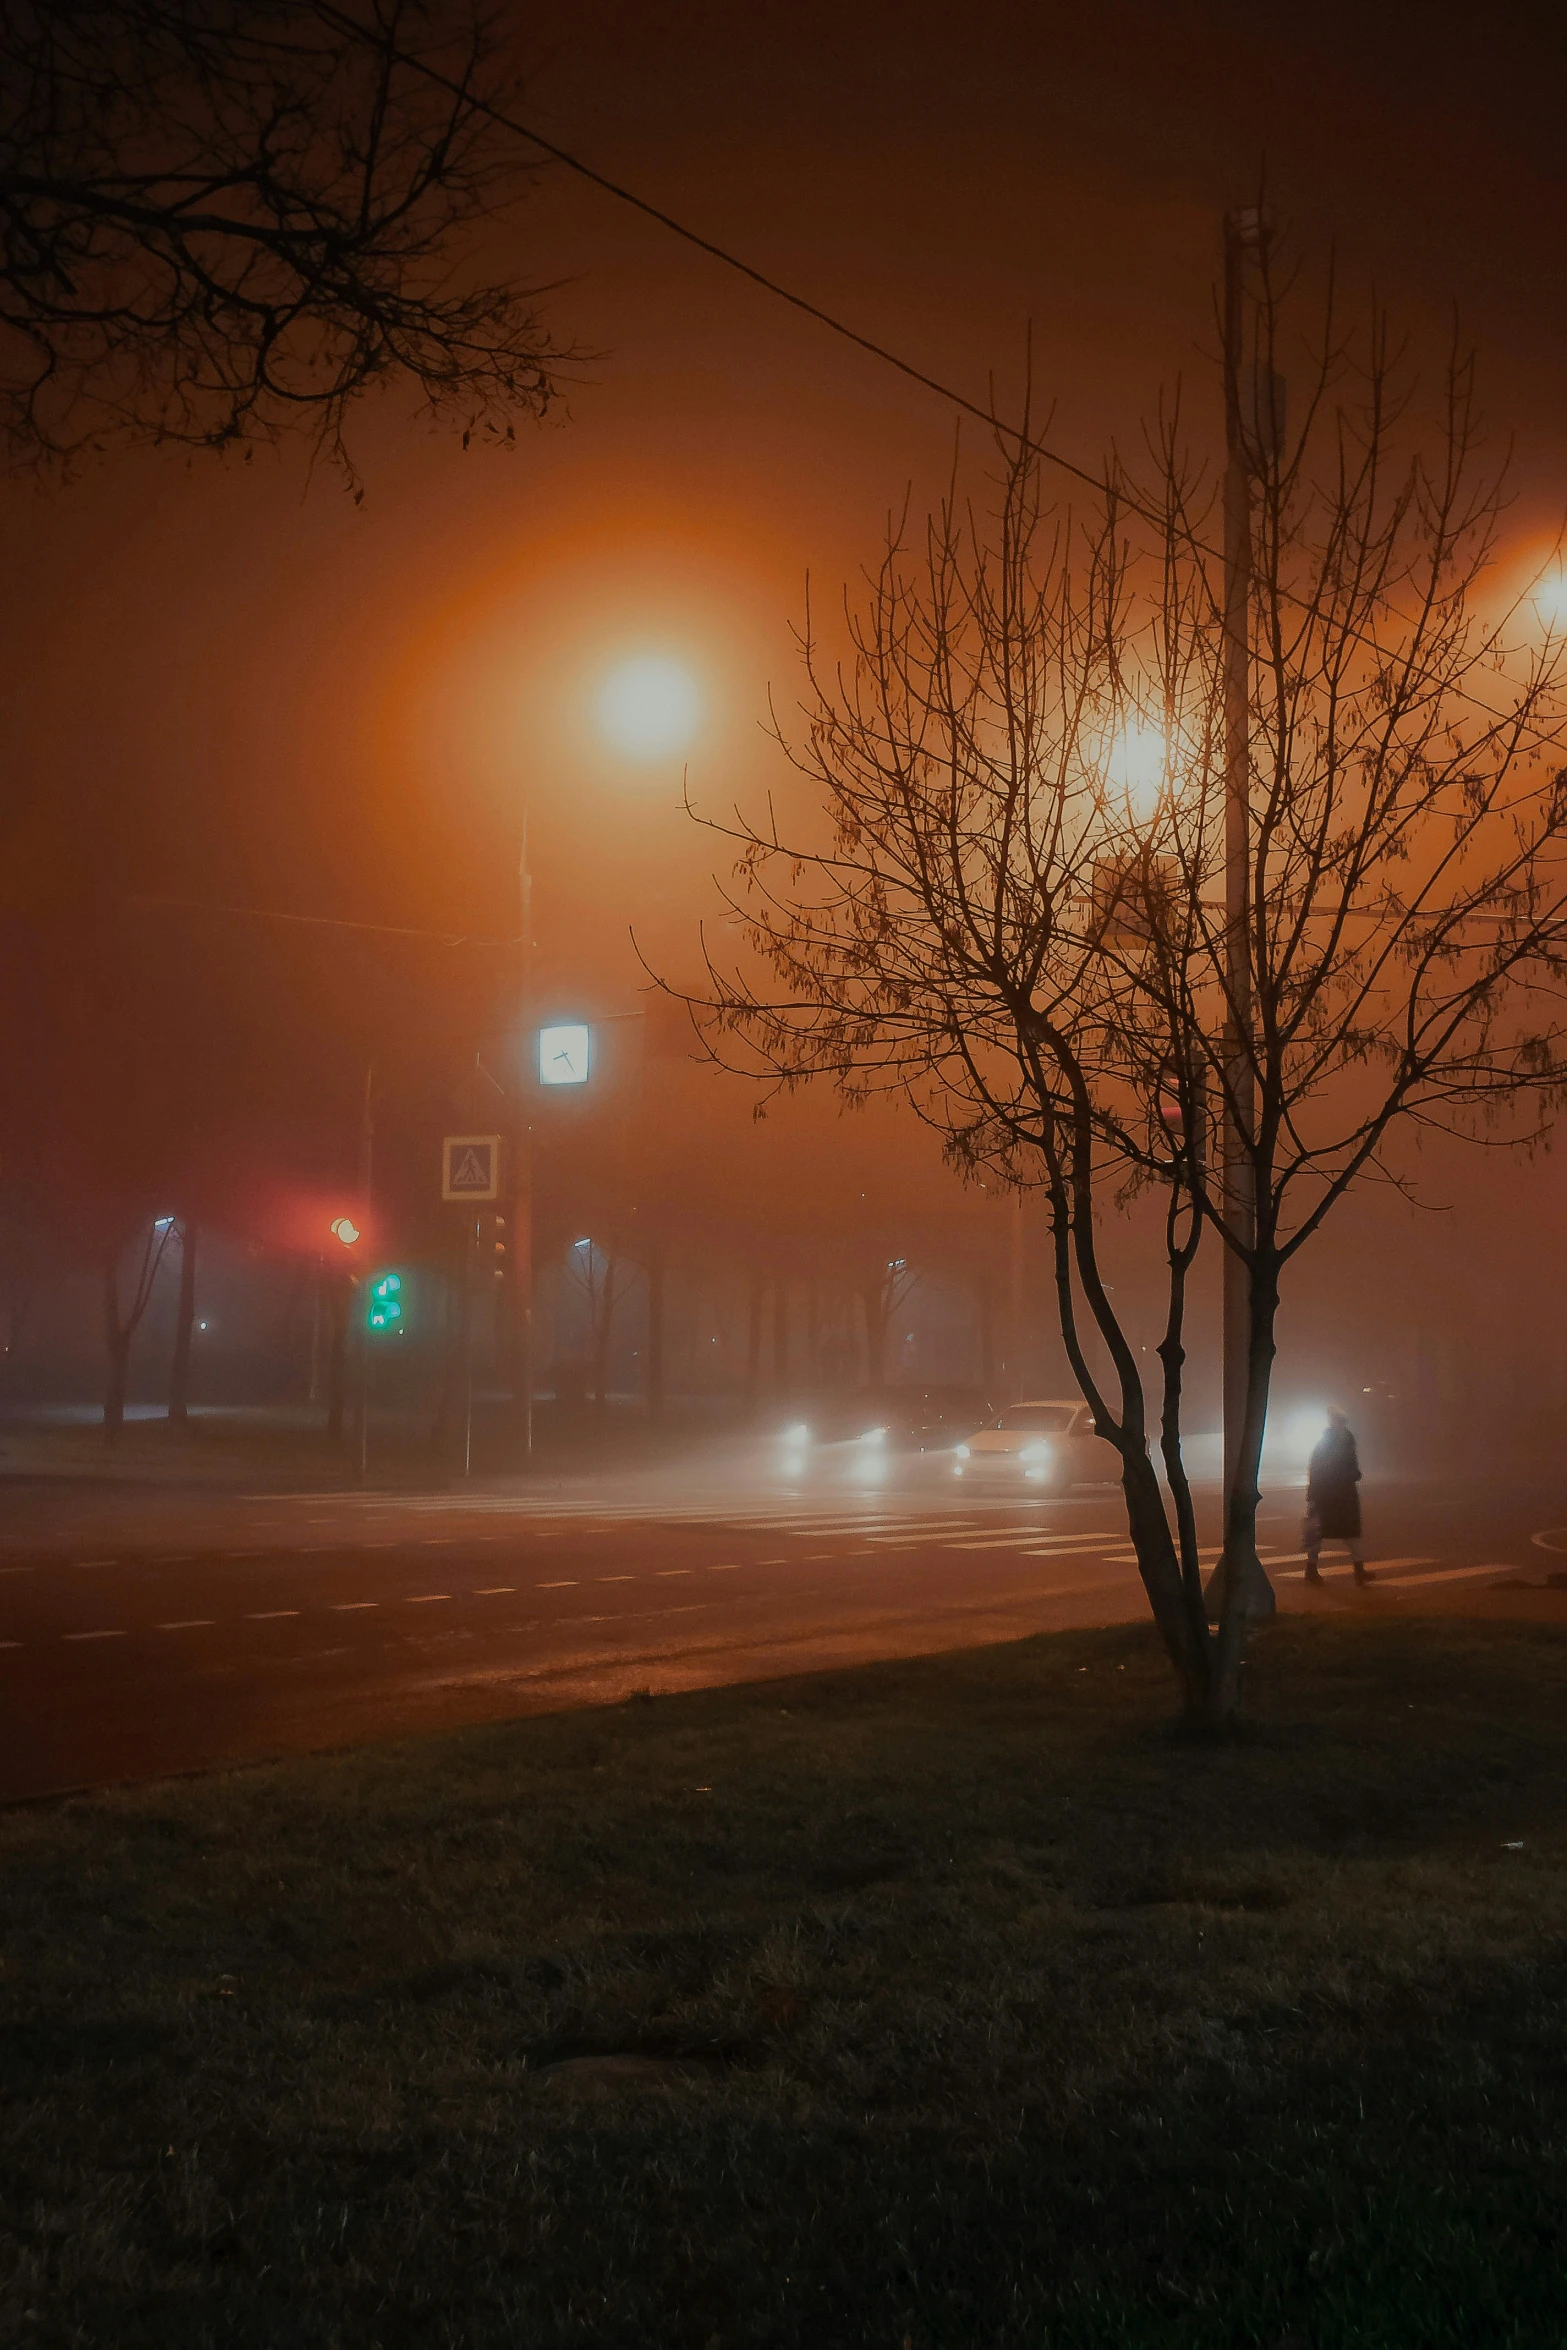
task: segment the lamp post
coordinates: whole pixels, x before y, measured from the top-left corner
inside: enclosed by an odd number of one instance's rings
[[[1226,965],[1227,1014],[1224,1050],[1227,1096],[1223,1126],[1222,1173],[1225,1216],[1242,1252],[1254,1249],[1256,1237],[1255,1175],[1250,1150],[1255,1128],[1255,1082],[1252,1049],[1250,750],[1251,456],[1243,398],[1245,269],[1249,260],[1261,258],[1267,229],[1259,210],[1227,211],[1223,222],[1225,411],[1223,760],[1225,801]],[[1276,1596],[1251,1544],[1246,1555],[1232,1558],[1229,1545],[1250,1379],[1250,1266],[1235,1249],[1226,1248],[1223,1260],[1223,1485],[1225,1546],[1207,1592],[1209,1615],[1218,1618],[1231,1574],[1244,1576],[1246,1614],[1265,1615],[1275,1612]],[[1253,403],[1252,431],[1262,426],[1260,403]],[[1273,386],[1268,385],[1269,423],[1273,422]]]

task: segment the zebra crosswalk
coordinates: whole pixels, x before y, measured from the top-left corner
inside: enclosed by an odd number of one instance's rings
[[[977,1565],[1011,1555],[1043,1566],[1054,1562],[1084,1570],[1091,1563],[1110,1581],[1136,1573],[1136,1555],[1122,1526],[1107,1523],[1103,1500],[1065,1504],[1065,1513],[1090,1512],[1097,1523],[1064,1524],[1062,1503],[1039,1502],[1027,1519],[1015,1516],[1021,1497],[972,1502],[963,1507],[902,1507],[874,1498],[742,1498],[712,1493],[676,1497],[649,1492],[608,1496],[534,1489],[522,1492],[305,1494],[258,1497],[339,1511],[376,1529],[377,1540],[398,1539],[391,1529],[401,1523],[439,1518],[448,1526],[499,1539],[511,1525],[545,1538],[554,1527],[586,1532],[639,1525],[704,1528],[783,1540],[796,1546],[760,1565],[808,1564],[837,1555],[832,1547],[802,1553],[800,1543],[855,1546],[861,1558],[919,1551],[972,1558]],[[1441,1563],[1427,1553],[1371,1560],[1373,1581],[1390,1588],[1517,1572],[1505,1564]],[[1299,1582],[1304,1574],[1304,1552],[1261,1544],[1258,1556],[1274,1581]],[[1205,1573],[1215,1565],[1218,1551],[1208,1547],[1200,1560]],[[449,1533],[412,1539],[458,1539]]]

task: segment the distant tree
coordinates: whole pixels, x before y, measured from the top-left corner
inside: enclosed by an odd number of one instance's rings
[[[174,1221],[167,1217],[148,1222],[141,1230],[110,1245],[103,1266],[104,1327],[107,1361],[107,1376],[103,1412],[105,1439],[111,1445],[117,1444],[123,1432],[128,1389],[131,1347],[153,1293]]]
[[[1237,1709],[1247,1572],[1231,1574],[1217,1634],[1210,1633],[1182,1442],[1186,1293],[1204,1230],[1244,1256],[1251,1282],[1250,1373],[1240,1471],[1227,1497],[1226,1554],[1255,1570],[1255,1512],[1281,1274],[1351,1185],[1379,1167],[1401,1121],[1522,1135],[1562,1085],[1567,1034],[1560,1007],[1567,924],[1567,778],[1561,771],[1560,645],[1526,607],[1482,618],[1478,590],[1496,549],[1497,484],[1479,478],[1467,370],[1454,366],[1432,434],[1414,448],[1378,332],[1358,376],[1324,336],[1294,435],[1254,446],[1244,696],[1236,716],[1231,630],[1207,511],[1171,424],[1155,436],[1158,476],[1142,494],[1112,470],[1103,495],[1066,514],[1047,509],[1034,456],[1005,442],[995,512],[946,501],[914,548],[895,531],[841,665],[807,641],[810,735],[791,755],[824,798],[830,829],[726,826],[741,850],[735,896],[763,971],[712,971],[709,1010],[724,1057],[787,1086],[825,1076],[852,1097],[899,1091],[938,1129],[958,1166],[1042,1189],[1050,1212],[1061,1337],[1098,1429],[1120,1452],[1128,1521],[1146,1591],[1194,1717],[1221,1722]],[[1151,1182],[1161,1187],[1165,1248],[1159,1439],[1170,1495],[1168,1513],[1149,1457],[1150,1415],[1137,1349],[1106,1273],[1115,1201]],[[1225,750],[1243,728],[1252,825],[1246,907],[1238,928],[1225,903]],[[1256,307],[1258,379],[1272,382],[1282,312],[1266,274]],[[1208,1145],[1222,1117],[1241,1138],[1227,1181]],[[1254,1240],[1233,1211],[1238,1179],[1257,1201]]]
[[[0,0],[0,435],[14,462],[58,465],[115,437],[217,450],[303,428],[349,474],[343,431],[349,406],[377,382],[411,385],[430,414],[461,429],[509,438],[518,415],[539,415],[555,395],[566,356],[552,341],[527,287],[464,256],[463,239],[528,182],[511,138],[482,109],[503,94],[498,19],[478,0],[372,0],[344,9],[320,0]]]

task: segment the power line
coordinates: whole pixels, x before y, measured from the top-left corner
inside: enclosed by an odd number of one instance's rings
[[[392,52],[401,63],[418,72],[462,104],[543,151],[550,158],[781,301],[1015,443],[1023,452],[1041,459],[1160,530],[1169,528],[1173,517],[1144,504],[1123,485],[1116,485],[1011,423],[696,230],[442,72],[427,61],[399,48]],[[1492,723],[1508,724],[1511,714],[1488,705],[1464,685],[1446,689]],[[1214,563],[1222,560],[1219,550],[1198,537],[1188,524],[1176,525],[1194,552]],[[362,38],[364,29],[330,6],[322,6],[321,15],[345,33]],[[1356,641],[1379,653],[1384,649],[1360,631],[1350,631]],[[1541,745],[1554,739],[1551,731],[1536,725],[1530,730]],[[1308,609],[1308,600],[1283,589],[1285,599]]]
[[[198,899],[159,895],[137,894],[123,900],[132,911],[184,911],[308,927],[421,940],[453,948],[463,946],[497,947],[515,945],[515,941],[469,933],[443,932],[406,926],[396,926],[318,915],[309,915],[262,907],[226,904]]]

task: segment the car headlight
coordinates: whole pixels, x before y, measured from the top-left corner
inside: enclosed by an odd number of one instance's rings
[[[1053,1448],[1048,1442],[1038,1441],[1024,1447],[1020,1457],[1025,1463],[1034,1464],[1048,1463],[1053,1456]]]
[[[804,1444],[810,1440],[810,1429],[805,1423],[795,1423],[782,1432],[783,1441],[790,1444]]]
[[[877,1446],[884,1443],[887,1435],[886,1427],[876,1427],[861,1433],[858,1440],[862,1445]]]
[[[971,1457],[971,1447],[966,1443],[959,1443],[955,1449],[957,1459],[964,1462]]]

